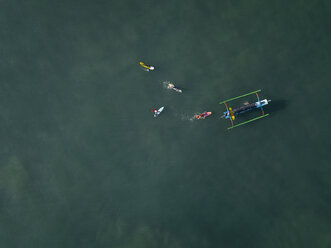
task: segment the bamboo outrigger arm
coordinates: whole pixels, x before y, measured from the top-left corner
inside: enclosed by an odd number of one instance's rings
[[[249,120],[245,122],[243,122],[238,124],[227,128],[229,130],[236,127],[246,124],[250,122],[253,122],[254,121],[268,116],[270,114],[264,114],[264,115],[257,117],[253,119]]]
[[[249,95],[254,94],[258,92],[261,92],[260,88],[259,90],[254,91],[240,96],[229,99],[225,101],[220,102],[219,104],[223,104],[223,103],[235,100]]]

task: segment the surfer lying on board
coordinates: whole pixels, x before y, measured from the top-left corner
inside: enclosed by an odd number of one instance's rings
[[[154,70],[154,66],[148,65],[142,62],[138,63],[146,70],[148,70],[146,71]]]
[[[163,111],[165,107],[163,106],[157,110],[155,109],[153,110],[154,114],[154,117],[156,117]]]
[[[204,118],[212,114],[212,112],[204,112],[198,115],[195,115],[195,118],[198,119],[206,119]]]
[[[176,91],[177,92],[182,93],[182,90],[181,90],[174,85],[175,84],[169,83],[168,86],[169,89],[172,89]]]

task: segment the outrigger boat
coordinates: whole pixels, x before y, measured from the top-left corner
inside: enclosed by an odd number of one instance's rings
[[[258,93],[259,92],[261,92],[261,90],[257,90],[252,92],[221,102],[220,103],[220,104],[224,104],[227,110],[222,117],[231,121],[232,126],[227,129],[231,129],[248,123],[265,117],[269,115],[264,113],[263,106],[266,106],[272,100],[263,99],[265,100],[260,100]],[[250,111],[255,109],[259,109],[262,111],[262,115],[258,117],[252,119],[235,125],[233,121],[235,120],[237,115]],[[244,97],[248,96],[253,94],[257,94],[256,95],[258,101],[253,103],[248,103],[243,106],[233,109],[227,105],[228,102]]]

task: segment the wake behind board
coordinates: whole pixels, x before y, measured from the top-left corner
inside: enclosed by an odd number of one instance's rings
[[[154,117],[156,117],[164,110],[164,106],[158,109],[158,110],[154,115]]]

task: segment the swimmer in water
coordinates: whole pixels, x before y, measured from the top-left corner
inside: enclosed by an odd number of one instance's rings
[[[172,89],[176,91],[177,92],[182,93],[182,90],[178,89],[174,84],[170,83],[168,85],[169,90],[170,89]]]

